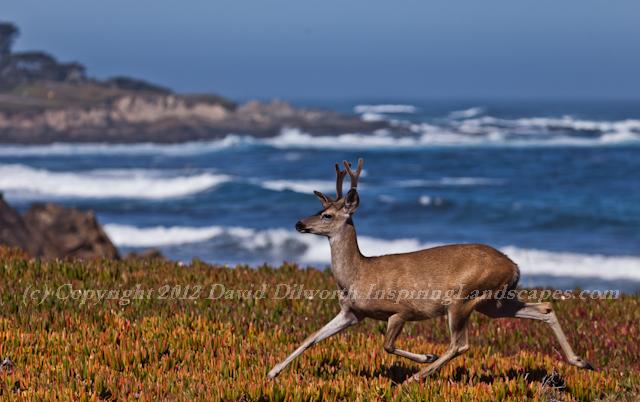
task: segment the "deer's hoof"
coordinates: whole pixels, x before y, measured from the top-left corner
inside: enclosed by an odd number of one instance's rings
[[[570,362],[570,363],[575,366],[583,369],[594,370],[594,367],[587,361],[579,357],[578,357]]]
[[[415,374],[406,379],[402,384],[403,385],[407,385],[412,383],[419,382],[422,380],[422,377],[420,372],[419,372]]]
[[[431,363],[435,361],[439,358],[437,355],[431,354],[423,354],[420,363]]]
[[[281,369],[278,364],[269,371],[268,376],[267,374],[268,379],[273,379],[278,375],[281,370]]]

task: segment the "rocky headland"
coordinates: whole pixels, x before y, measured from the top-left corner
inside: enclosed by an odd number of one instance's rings
[[[313,135],[328,135],[349,132],[369,132],[388,127],[387,122],[364,122],[357,116],[341,114],[334,111],[295,107],[283,101],[260,102],[254,101],[239,105],[233,101],[214,94],[178,94],[167,88],[141,80],[128,77],[115,77],[101,80],[89,77],[84,66],[78,62],[62,63],[50,54],[41,51],[13,52],[11,47],[19,31],[12,23],[0,23],[0,143],[27,144],[43,144],[55,142],[153,142],[166,143],[219,138],[231,133],[264,137],[277,135],[284,127],[298,128]]]

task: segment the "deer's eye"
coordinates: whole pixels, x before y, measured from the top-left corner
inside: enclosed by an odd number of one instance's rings
[[[327,220],[331,220],[333,217],[333,215],[329,214],[323,214],[322,217],[322,219]]]

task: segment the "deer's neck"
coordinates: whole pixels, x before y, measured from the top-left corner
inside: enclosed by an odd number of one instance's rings
[[[352,222],[347,224],[338,232],[329,237],[331,250],[332,266],[332,272],[341,289],[349,288],[354,283],[357,278],[360,266],[364,258],[359,250],[355,228]]]

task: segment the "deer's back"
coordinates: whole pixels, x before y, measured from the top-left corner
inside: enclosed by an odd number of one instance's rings
[[[396,254],[368,258],[357,281],[356,287],[370,296],[388,295],[392,292],[395,297],[374,297],[375,302],[368,302],[364,309],[373,308],[372,316],[383,319],[389,315],[400,312],[406,312],[408,319],[420,319],[444,314],[447,305],[442,302],[446,297],[453,297],[452,303],[464,303],[468,295],[475,291],[482,292],[488,290],[510,289],[516,286],[519,276],[518,266],[501,252],[489,246],[478,244],[456,244],[431,248],[410,253]]]

